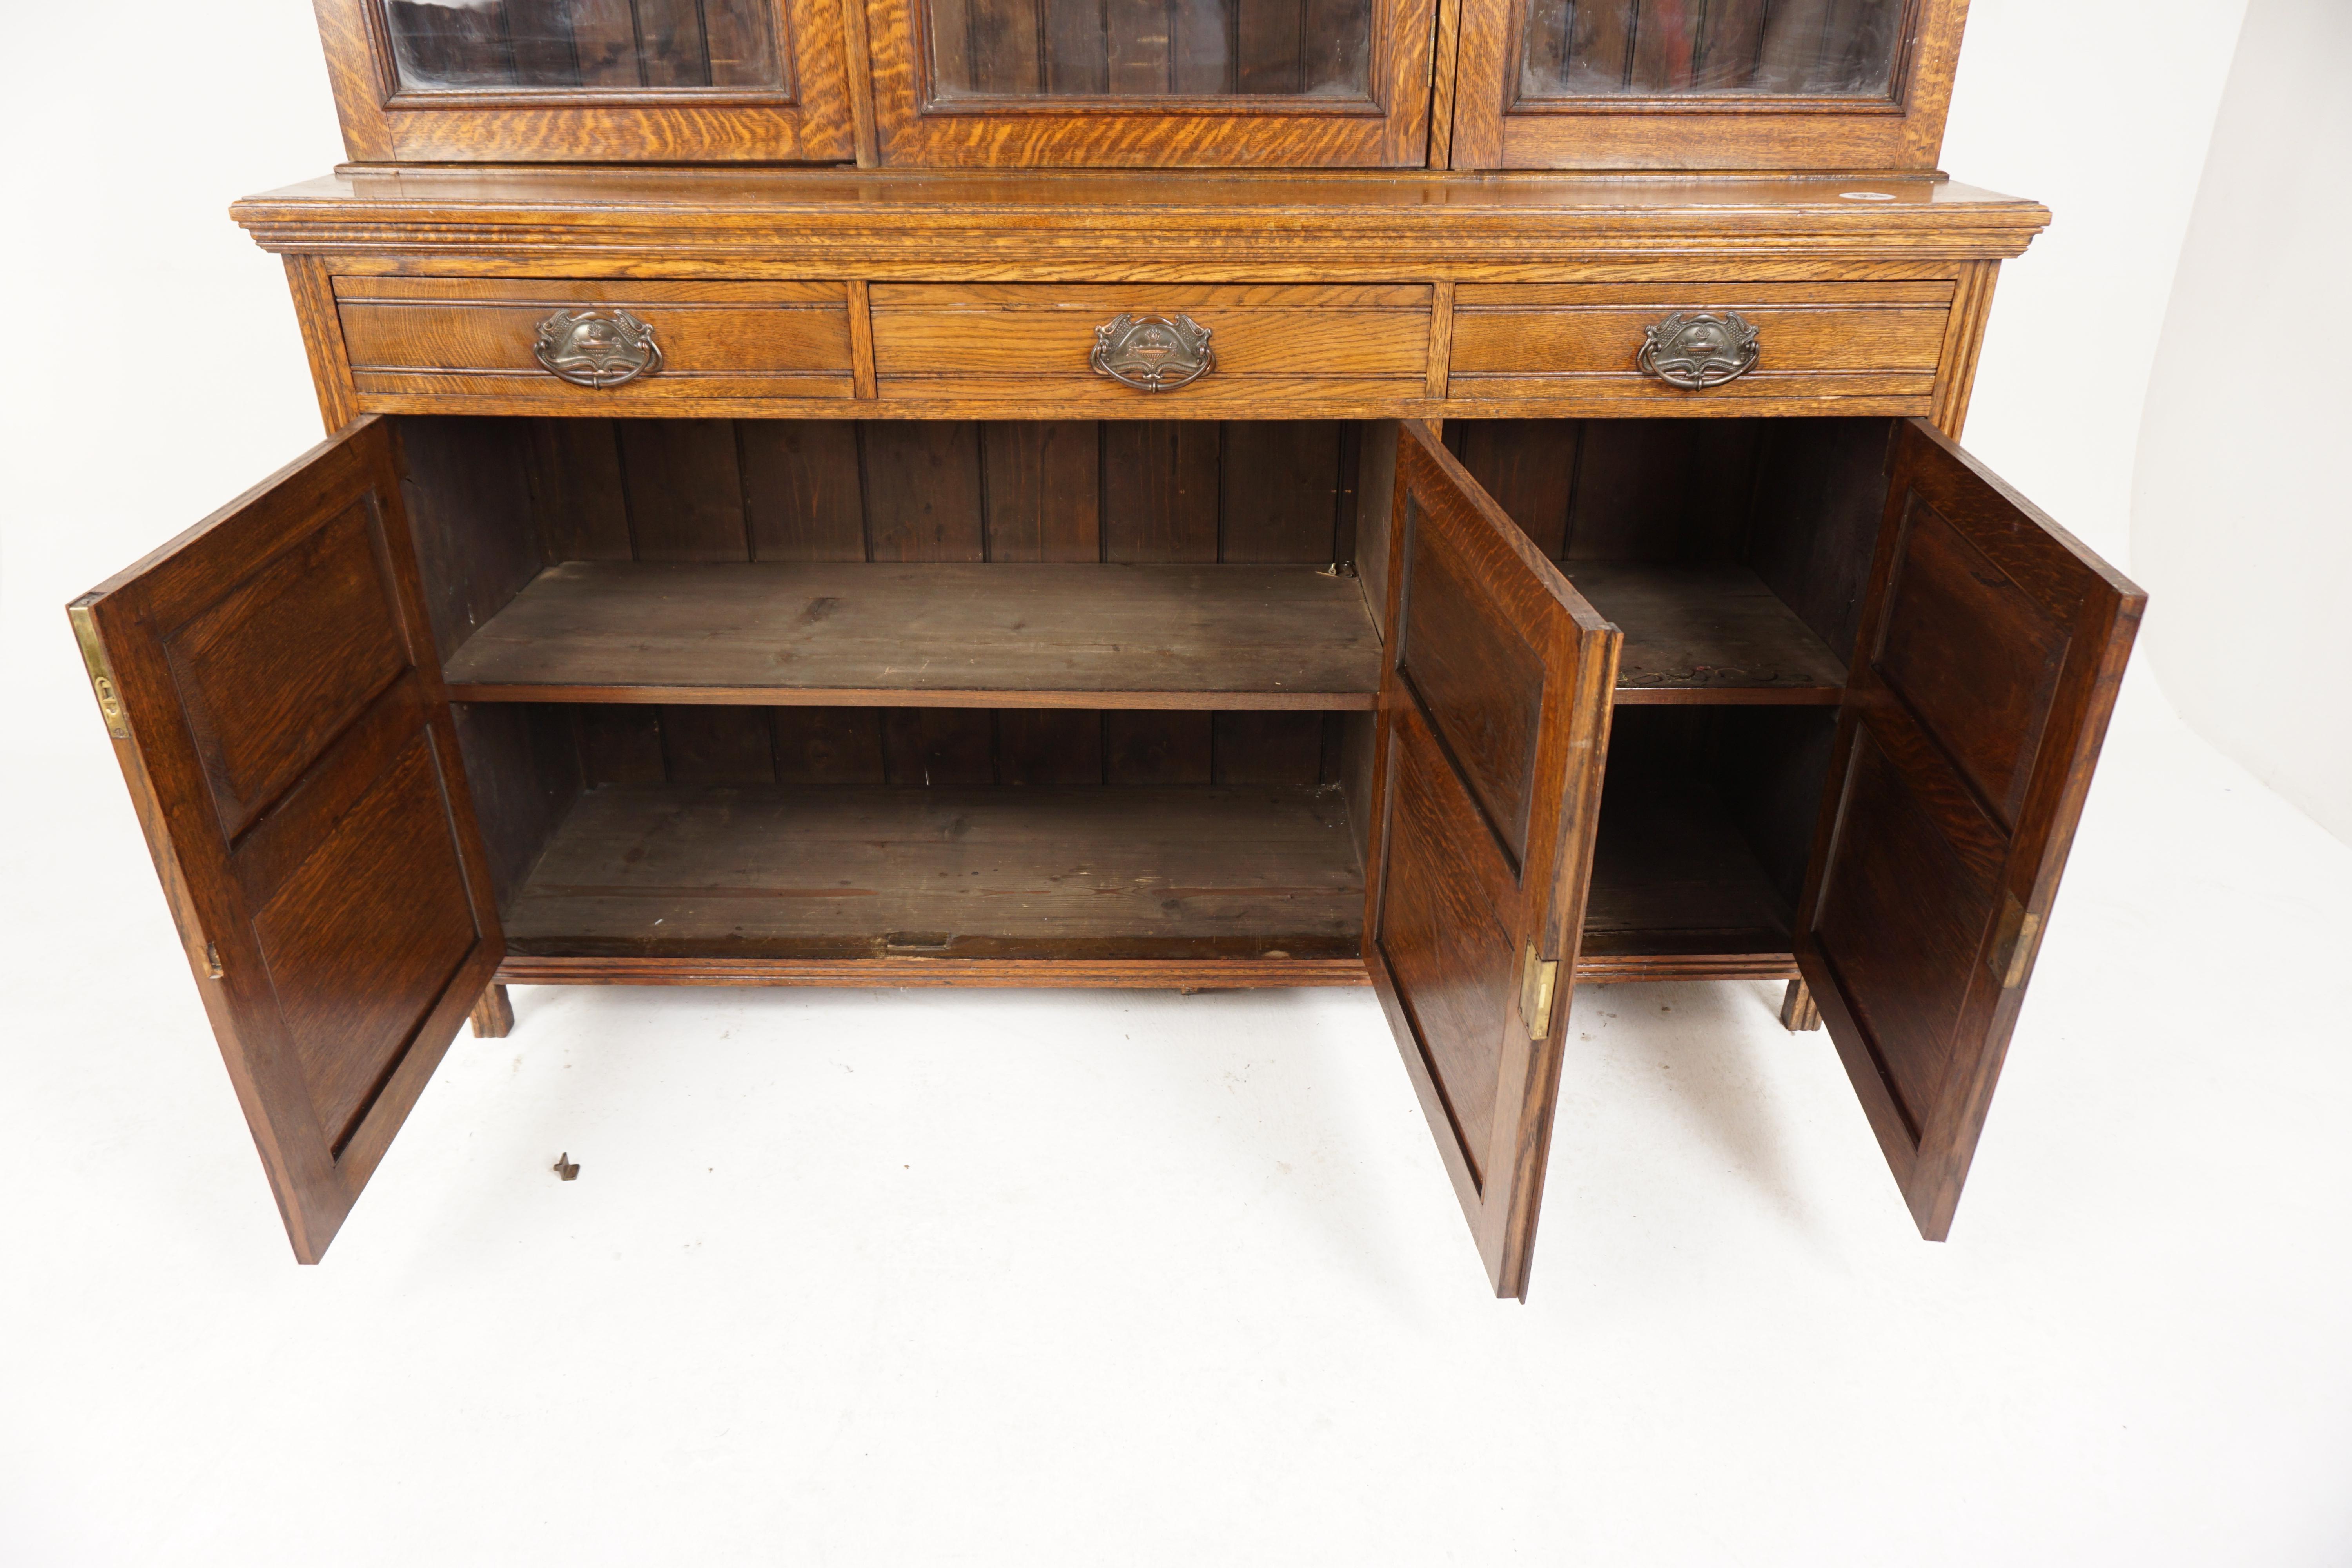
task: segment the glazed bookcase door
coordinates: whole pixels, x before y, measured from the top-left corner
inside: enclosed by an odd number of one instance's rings
[[[300,1261],[320,1258],[503,954],[480,842],[426,626],[388,431],[364,419],[69,608],[98,696],[205,1005]]]
[[[315,0],[349,153],[357,162],[830,162],[852,158],[855,142],[838,0]]]
[[[1930,1240],[1947,1235],[2026,986],[2146,598],[2135,587],[1922,420],[1898,426],[1887,504],[1842,710],[1813,856],[1797,915],[1796,957],[1918,1226]]]
[[[1427,157],[1434,0],[866,0],[880,160],[889,165],[1246,167],[1423,166]]]
[[[1844,169],[1929,170],[1937,157],[1968,0],[1462,0],[1451,164],[1455,168]]]
[[[1369,858],[1366,954],[1375,984],[1496,1294],[1525,1298],[1590,872],[1620,633],[1592,609],[1421,423],[1401,426],[1388,571],[1388,634],[1374,765],[1380,782]]]

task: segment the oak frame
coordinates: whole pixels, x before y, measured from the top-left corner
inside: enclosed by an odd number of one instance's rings
[[[1937,165],[1969,0],[1916,0],[1897,59],[1894,89],[1887,100],[1787,99],[1762,96],[1652,96],[1528,102],[1517,92],[1525,0],[1460,0],[1461,17],[1448,166],[1458,171],[1507,169],[1928,171]]]
[[[1290,168],[1421,167],[1426,163],[1433,96],[1432,47],[1437,0],[1376,0],[1370,58],[1372,93],[1363,100],[1257,99],[1243,96],[933,100],[924,89],[934,77],[929,47],[916,26],[924,0],[863,0],[877,163],[894,167]]]
[[[358,163],[840,162],[856,153],[848,43],[836,0],[769,0],[785,84],[781,91],[738,89],[641,89],[635,90],[413,91],[400,88],[379,0],[313,0],[348,154]]]

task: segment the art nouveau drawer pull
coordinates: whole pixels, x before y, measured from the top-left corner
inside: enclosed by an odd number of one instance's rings
[[[1212,331],[1184,314],[1174,317],[1123,314],[1097,328],[1089,363],[1096,373],[1141,392],[1155,393],[1179,388],[1205,375],[1215,368],[1215,356],[1209,342]]]
[[[543,368],[568,383],[603,390],[660,372],[665,362],[650,324],[624,310],[559,310],[538,323],[534,354]]]
[[[1641,370],[1672,385],[1687,390],[1703,390],[1727,384],[1755,368],[1759,356],[1759,330],[1734,311],[1722,314],[1676,312],[1646,330],[1645,341],[1637,360]]]

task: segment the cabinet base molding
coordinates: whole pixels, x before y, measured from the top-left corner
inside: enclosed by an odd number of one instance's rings
[[[556,957],[508,953],[496,974],[499,984],[821,986],[871,989],[918,986],[1096,988],[1190,990],[1367,985],[1370,982],[1366,966],[1358,959],[1150,961],[954,960],[901,959],[802,960],[604,956]],[[1795,979],[1794,958],[1774,954],[1586,956],[1576,968],[1577,984]]]
[[[1366,985],[1369,975],[1360,959],[1128,961],[862,959],[825,960],[640,957],[549,957],[509,953],[497,973],[500,984],[672,985],[757,985],[888,988],[917,986],[1099,988],[1181,990]]]

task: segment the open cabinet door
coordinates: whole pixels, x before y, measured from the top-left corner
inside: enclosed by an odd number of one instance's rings
[[[1375,762],[1379,787],[1368,864],[1367,956],[1373,979],[1497,1295],[1525,1299],[1592,850],[1620,634],[1590,606],[1422,423],[1402,425],[1388,561],[1387,643]]]
[[[99,700],[212,1023],[300,1261],[318,1261],[502,956],[502,939],[421,597],[388,428],[372,417],[360,422],[69,608]]]
[[[1795,954],[1923,1236],[1939,1241],[1948,1234],[2095,763],[2146,596],[1928,425],[1913,419],[1896,427],[1885,519],[1868,585],[1797,927]]]

